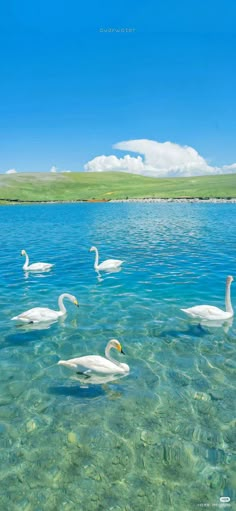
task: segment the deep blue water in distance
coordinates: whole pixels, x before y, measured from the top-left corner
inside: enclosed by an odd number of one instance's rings
[[[89,204],[10,206],[0,208],[1,249],[0,270],[1,304],[0,449],[1,458],[0,471],[1,484],[0,509],[28,511],[56,510],[113,511],[199,510],[205,505],[218,506],[222,495],[235,499],[236,474],[235,397],[235,353],[236,335],[235,322],[221,327],[203,327],[189,321],[179,308],[207,303],[224,308],[225,280],[228,274],[236,276],[236,208],[235,204],[112,203],[108,204]],[[102,354],[110,338],[117,338],[121,343],[126,355],[113,354],[130,365],[130,375],[100,384],[84,381],[65,368],[57,365],[57,360],[90,354]],[[53,324],[50,328],[18,327],[9,319],[25,310],[39,305],[57,309],[57,297],[65,291],[76,295],[80,305],[79,310],[69,302],[66,319]],[[125,261],[121,272],[97,275],[93,268],[94,254],[88,251],[93,244],[98,247],[101,260],[117,258]],[[28,251],[31,262],[41,261],[55,263],[51,272],[39,274],[26,273],[22,269],[24,259],[19,256],[22,249]],[[232,283],[232,303],[236,304],[236,289]]]

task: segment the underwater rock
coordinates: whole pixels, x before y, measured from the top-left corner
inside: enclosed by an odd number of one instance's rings
[[[26,429],[28,433],[29,433],[35,430],[37,426],[35,421],[33,419],[29,421],[26,424]]]
[[[79,446],[79,443],[77,435],[75,432],[69,432],[67,436],[67,439],[69,443]]]
[[[202,392],[195,392],[194,397],[194,399],[199,400],[205,401],[209,401],[211,400],[211,396],[206,393]]]
[[[214,471],[208,478],[207,483],[210,487],[210,488],[217,489],[224,489],[226,481],[226,479],[225,475],[218,471]]]
[[[97,471],[95,466],[91,465],[90,464],[87,468],[86,466],[85,473],[86,477],[87,477],[96,481],[100,481],[101,480],[101,476]]]
[[[158,443],[159,439],[157,432],[153,432],[145,430],[143,430],[140,435],[140,438],[144,445],[146,444],[150,445],[154,445]]]

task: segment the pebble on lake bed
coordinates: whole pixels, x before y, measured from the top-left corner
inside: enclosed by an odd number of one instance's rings
[[[206,401],[210,401],[211,399],[211,397],[207,394],[203,392],[195,392],[194,397],[194,399],[199,400]]]
[[[29,433],[35,430],[37,426],[36,425],[35,421],[33,419],[29,421],[26,424],[26,429],[28,433]]]
[[[67,436],[68,442],[72,444],[78,445],[79,441],[78,443],[78,438],[76,433],[74,432],[69,432]]]

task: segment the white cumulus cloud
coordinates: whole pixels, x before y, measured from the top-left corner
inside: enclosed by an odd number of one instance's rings
[[[114,155],[108,156],[103,155],[95,158],[86,164],[84,167],[86,171],[98,171],[98,172],[115,170],[120,171],[125,171],[129,172],[140,173],[145,170],[145,167],[142,159],[139,155],[136,159],[136,157],[132,157],[129,155],[127,155],[123,158],[118,158]]]
[[[14,169],[10,169],[5,172],[7,174],[13,174],[17,173],[16,169],[12,168]]]
[[[234,163],[230,165],[224,165],[222,168],[225,174],[226,173],[232,173],[236,172],[236,163]]]
[[[124,151],[142,154],[142,156],[131,156],[128,154],[120,158],[114,155],[106,156],[104,155],[98,156],[88,162],[84,167],[85,171],[91,172],[114,171],[120,171],[156,177],[170,177],[191,176],[224,173],[236,172],[236,163],[219,167],[209,165],[205,159],[193,148],[189,146],[182,146],[168,141],[163,143],[151,140],[142,139],[119,142],[112,147]]]
[[[57,168],[54,164],[50,169],[51,174],[52,173],[56,173],[57,172]]]

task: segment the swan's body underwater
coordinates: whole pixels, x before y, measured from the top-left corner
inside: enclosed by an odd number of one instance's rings
[[[64,305],[63,300],[66,298],[77,306],[79,306],[77,299],[73,295],[66,293],[64,293],[59,296],[58,303],[59,307],[59,311],[54,310],[47,308],[39,307],[33,308],[22,313],[10,319],[17,321],[20,321],[24,323],[37,323],[55,321],[60,317],[66,315],[66,309]]]
[[[232,281],[234,280],[232,276],[228,276],[226,280],[225,306],[226,311],[214,306],[206,305],[195,306],[190,308],[184,309],[180,309],[184,312],[189,316],[194,319],[205,321],[204,320],[210,321],[225,320],[229,319],[233,317],[234,313],[231,302],[230,289]]]
[[[29,265],[29,257],[26,251],[24,250],[21,251],[21,256],[25,256],[26,258],[26,260],[23,266],[23,269],[29,271],[45,271],[49,270],[54,266],[53,264],[45,263],[40,262]]]
[[[113,348],[117,349],[119,352],[124,354],[121,345],[118,340],[113,339],[108,342],[105,350],[105,354],[106,358],[98,355],[92,355],[75,358],[65,361],[61,360],[57,363],[66,367],[73,370],[77,373],[89,375],[91,374],[104,375],[120,374],[124,374],[129,372],[129,365],[121,363],[111,357],[110,353],[110,349]]]
[[[120,267],[124,261],[115,259],[109,259],[99,264],[98,265],[99,257],[97,248],[93,246],[92,248],[91,246],[90,252],[95,251],[95,253],[96,253],[94,266],[95,270],[104,271],[108,270],[116,269]]]

